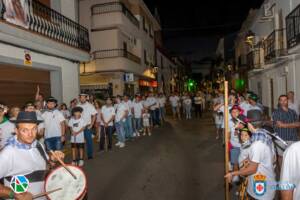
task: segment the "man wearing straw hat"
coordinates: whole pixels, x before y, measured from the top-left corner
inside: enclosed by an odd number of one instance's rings
[[[33,194],[35,195],[44,192],[43,187],[47,168],[47,164],[49,161],[49,157],[46,153],[43,146],[36,140],[38,129],[38,124],[43,121],[38,120],[35,112],[20,112],[17,117],[17,119],[11,122],[16,123],[15,136],[9,138],[4,148],[0,153],[0,164],[1,168],[0,173],[0,182],[4,182],[4,185],[0,184],[0,198],[21,200],[29,200],[33,199]],[[20,194],[18,194],[9,187],[11,179],[17,175],[24,175],[29,181],[28,191]],[[63,159],[65,154],[59,151],[55,151],[50,157],[50,161],[55,161],[55,157]],[[36,199],[41,200],[46,198],[41,197]]]

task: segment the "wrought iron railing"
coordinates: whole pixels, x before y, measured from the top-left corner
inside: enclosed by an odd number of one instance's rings
[[[287,51],[285,47],[284,34],[285,29],[278,29],[280,30],[275,30],[265,39],[263,43],[264,51],[264,55],[265,63],[269,63],[273,61],[276,58],[280,56],[286,55]]]
[[[84,27],[43,4],[36,0],[27,0],[25,5],[28,9],[26,16],[27,25],[25,28],[29,30],[47,37],[60,42],[86,51],[90,51],[89,35],[88,30]],[[2,8],[0,15],[1,19],[5,21],[5,16],[6,8],[4,2],[0,1]]]
[[[101,50],[93,52],[94,58],[97,59],[113,58],[118,57],[124,57],[139,64],[141,63],[141,59],[137,56],[131,53],[124,49],[111,49],[107,50]]]
[[[247,56],[247,65],[249,69],[260,68],[262,64],[260,56],[261,51],[259,50],[261,49],[254,49],[248,53]]]
[[[122,12],[135,26],[139,27],[139,22],[138,20],[132,13],[123,3],[119,2],[109,2],[111,3],[97,4],[91,7],[92,11],[92,15],[97,15],[106,13],[117,12]]]
[[[300,40],[300,3],[292,12],[287,15],[286,20],[286,32],[287,44],[287,48],[289,49],[299,44]]]

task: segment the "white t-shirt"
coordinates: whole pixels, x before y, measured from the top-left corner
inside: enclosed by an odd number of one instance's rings
[[[50,110],[46,110],[42,115],[42,117],[44,121],[45,135],[45,139],[55,137],[60,137],[62,136],[61,129],[61,122],[64,122],[65,120],[64,116],[63,115],[59,110],[56,109],[51,111]]]
[[[179,99],[180,100],[178,96],[170,96],[169,100],[171,104],[172,107],[177,107],[179,103]]]
[[[102,124],[101,115],[101,107],[100,109],[96,109],[97,112],[96,117],[96,123],[101,124]]]
[[[299,105],[298,101],[295,100],[294,103],[291,103],[291,101],[288,101],[288,107],[296,112],[296,113],[299,118]]]
[[[192,100],[189,98],[185,98],[183,102],[185,106],[186,104],[188,106],[192,104]]]
[[[79,103],[77,106],[81,107],[83,110],[82,115],[82,117],[88,126],[89,125],[91,124],[91,118],[92,116],[97,114],[97,112],[94,106],[88,102],[87,102],[83,104]]]
[[[7,139],[8,139],[13,136],[13,135],[15,131],[15,124],[14,124],[9,121],[7,121],[0,124],[0,151],[5,146]]]
[[[159,103],[159,107],[165,107],[166,101],[166,97],[162,96],[164,97],[161,97],[158,99]]]
[[[73,117],[69,120],[68,124],[71,129],[76,132],[82,129],[83,128],[85,128],[86,124],[82,117],[78,119],[76,119]],[[71,143],[83,143],[85,142],[84,137],[84,131],[80,131],[82,132],[78,133],[75,137],[72,133],[71,136]]]
[[[262,112],[264,111],[257,105],[252,105],[248,103],[244,103],[246,104],[243,104],[241,108],[244,110],[244,113],[243,113],[246,117],[248,112],[248,111],[253,110],[258,110]]]
[[[194,98],[195,104],[200,105],[201,103],[201,106],[203,102],[203,98],[201,96],[197,96],[195,97]]]
[[[296,142],[286,149],[283,156],[283,162],[281,170],[281,179],[282,184],[294,184],[295,188],[293,194],[293,200],[299,200],[300,198],[300,175],[299,171],[300,163],[300,142]]]
[[[135,102],[133,103],[134,113],[134,117],[137,118],[141,118],[142,116],[143,106],[141,102]]]
[[[127,108],[129,112],[128,111],[128,116],[131,116],[132,115],[132,111],[131,111],[133,107],[133,104],[131,100],[126,101],[128,102],[123,101],[123,102]]]
[[[254,198],[260,200],[273,200],[276,192],[272,186],[274,184],[275,180],[275,174],[273,165],[274,157],[274,153],[270,147],[264,143],[260,141],[256,141],[251,144],[249,151],[249,160],[255,163],[259,163],[256,173],[252,175],[248,176],[249,184],[248,182],[247,192]],[[266,186],[267,188],[264,194],[260,196],[256,195],[254,189],[254,176],[260,174],[266,177]]]
[[[232,146],[237,147],[241,147],[241,145],[239,141],[238,133],[235,130],[235,125],[233,121],[231,120],[233,119],[229,120],[229,124],[230,136],[230,144],[231,142]]]
[[[105,125],[104,124],[105,121],[107,123],[114,115],[115,117],[115,108],[113,106],[107,107],[109,106],[104,105],[101,110],[101,112],[103,117],[104,122],[102,122],[101,125]],[[113,126],[113,121],[112,121],[107,125],[109,126]]]
[[[157,108],[158,104],[158,102],[156,98],[154,97],[148,97],[146,101],[147,108],[148,106],[150,109],[151,110],[155,110]]]
[[[238,157],[239,166],[242,167],[243,165],[243,161],[246,161],[244,160],[249,159],[249,153],[250,147],[246,148],[242,148],[241,146],[240,150],[239,159]]]
[[[121,104],[117,104],[116,107],[116,115],[115,120],[116,122],[120,122],[121,119],[124,115],[127,110],[128,112],[128,107],[123,103],[119,103]],[[125,122],[126,118],[125,119],[124,117],[123,122]]]
[[[29,149],[18,148],[17,146],[12,146],[8,145],[0,153],[0,164],[1,168],[0,173],[0,178],[18,175],[25,175],[30,174],[35,171],[46,170],[46,163],[42,156],[39,152],[37,148],[34,147]],[[34,194],[38,194],[44,192],[44,180],[39,182],[34,182],[29,184],[28,192]],[[10,183],[5,179],[4,185],[9,187]],[[47,198],[43,197],[36,200],[44,200]]]
[[[231,121],[232,117],[230,113],[230,109],[233,107],[230,105],[228,105],[228,121]],[[223,113],[223,116],[225,116],[225,114],[224,109],[225,111],[225,106],[224,105],[220,107],[218,111]],[[225,128],[224,120],[222,120],[222,124],[221,128]],[[223,117],[222,119],[224,119]]]
[[[62,113],[65,118],[65,119],[69,119],[71,115],[69,110],[61,110]]]
[[[145,113],[142,115],[143,121],[143,125],[146,126],[150,126],[150,113]]]

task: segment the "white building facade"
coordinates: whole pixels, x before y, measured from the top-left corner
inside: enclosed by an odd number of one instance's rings
[[[156,77],[154,67],[155,59],[154,32],[161,29],[159,24],[142,0],[126,0],[122,1],[100,0],[82,0],[80,3],[80,23],[88,27],[90,33],[92,61],[81,65],[80,71],[81,89],[87,91],[106,96],[111,95],[120,95],[127,94],[132,95],[138,92],[144,93],[157,87]]]
[[[300,79],[296,77],[300,74],[300,67],[299,40],[300,32],[298,31],[300,26],[300,17],[298,13],[300,12],[300,0],[292,0],[288,1],[284,0],[266,0],[263,4],[260,9],[255,10],[251,10],[248,17],[242,26],[238,37],[235,44],[236,52],[236,63],[241,67],[247,67],[251,69],[248,72],[248,84],[249,90],[253,91],[259,95],[263,104],[269,108],[269,114],[277,105],[279,96],[285,94],[289,91],[294,91],[297,99],[300,99]],[[246,44],[244,40],[248,38],[251,42]],[[250,30],[252,33],[248,34]]]
[[[21,1],[21,7],[15,7],[11,5],[9,1],[2,1],[1,6],[2,10],[1,15],[2,20],[0,24],[0,92],[2,97],[0,101],[10,105],[14,105],[23,106],[25,102],[34,100],[37,84],[40,88],[40,91],[46,98],[51,95],[58,99],[61,102],[68,102],[79,94],[79,63],[90,60],[89,49],[90,49],[88,31],[77,23],[78,14],[76,1],[72,0],[40,0],[29,0],[27,1]],[[12,17],[11,13],[19,13],[14,9],[18,9],[23,15]]]

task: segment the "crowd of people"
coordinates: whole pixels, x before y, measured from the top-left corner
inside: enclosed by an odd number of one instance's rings
[[[37,91],[33,101],[25,102],[23,107],[13,106],[9,106],[0,102],[0,198],[19,199],[25,200],[29,199],[33,199],[33,194],[38,194],[43,192],[43,187],[48,169],[53,167],[57,161],[64,160],[66,150],[70,148],[72,160],[70,164],[82,167],[85,159],[93,159],[95,155],[112,150],[114,146],[121,149],[128,145],[127,141],[134,140],[139,137],[144,136],[151,136],[154,128],[160,127],[165,123],[167,110],[173,113],[174,120],[191,119],[193,110],[195,111],[195,116],[201,117],[202,110],[205,108],[205,96],[200,91],[195,95],[185,93],[181,95],[174,93],[167,97],[162,93],[156,93],[150,92],[145,95],[136,94],[133,98],[127,95],[121,96],[109,97],[103,100],[96,99],[93,95],[83,93],[79,94],[78,98],[74,98],[69,104],[63,103],[59,104],[57,100],[53,97],[46,98],[40,92],[39,87],[37,87]],[[10,186],[13,175],[26,175],[31,184],[28,191],[23,193],[16,193]],[[95,154],[95,145],[98,141],[98,154]],[[44,197],[40,197],[39,200],[45,199]],[[116,135],[116,143],[113,136]]]
[[[15,133],[15,124],[10,121],[15,120],[20,112],[34,112],[42,122],[38,124],[37,137],[40,142],[45,145],[46,151],[61,151],[66,143],[70,143],[72,151],[72,165],[84,166],[85,148],[86,150],[87,159],[92,159],[94,154],[94,138],[98,140],[99,146],[98,152],[110,151],[113,147],[113,135],[117,136],[116,148],[124,148],[126,145],[126,141],[142,136],[151,136],[153,128],[159,127],[165,122],[166,116],[166,104],[172,112],[174,120],[179,120],[183,118],[187,120],[191,119],[193,110],[195,111],[195,117],[201,117],[202,110],[205,108],[205,97],[203,93],[198,92],[194,95],[187,93],[180,94],[172,93],[168,98],[162,93],[156,93],[150,92],[145,95],[138,94],[133,97],[126,95],[122,96],[110,97],[104,100],[95,99],[94,95],[88,94],[79,94],[78,98],[74,98],[68,105],[65,103],[58,104],[58,100],[53,97],[46,98],[40,92],[38,86],[34,101],[26,102],[23,107],[14,106],[9,108],[4,103],[0,103],[0,149],[4,148],[7,142]]]
[[[299,116],[299,104],[295,98],[293,92],[279,96],[278,101],[278,107],[273,110],[267,108],[260,103],[258,95],[252,92],[241,94],[231,89],[228,99],[229,104],[228,107],[229,143],[225,144],[224,131],[225,125],[224,114],[225,110],[224,105],[224,96],[222,92],[217,91],[213,96],[213,100],[214,119],[216,127],[216,140],[222,137],[224,145],[228,145],[230,162],[229,165],[230,172],[224,176],[232,185],[232,192],[239,196],[238,199],[245,199],[272,200],[280,197],[284,200],[296,200],[300,199],[300,178],[299,173],[300,159],[300,144],[298,136],[298,132],[300,127]]]

